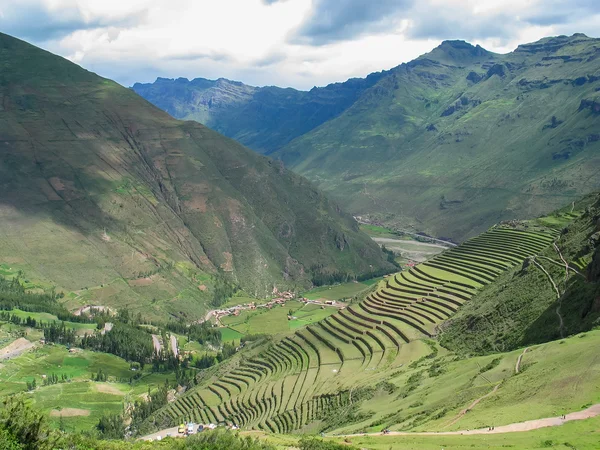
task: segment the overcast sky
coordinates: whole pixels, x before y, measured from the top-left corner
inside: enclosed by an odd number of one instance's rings
[[[531,42],[545,36],[581,32],[598,38],[600,26],[600,0],[256,0],[0,0],[0,30],[66,57],[88,69],[128,86],[137,81],[148,82],[158,77],[216,78],[223,77],[242,81],[248,84],[289,86],[305,89],[396,66],[430,50],[445,39],[462,39],[496,52],[510,52],[520,43]]]

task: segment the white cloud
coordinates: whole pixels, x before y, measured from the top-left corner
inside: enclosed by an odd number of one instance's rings
[[[600,5],[596,0],[422,0],[386,0],[382,3],[374,0],[47,0],[0,0],[0,29],[67,57],[89,69],[128,85],[136,81],[153,81],[157,76],[178,77],[225,77],[259,85],[273,84],[306,88],[386,69],[414,58],[436,46],[441,39],[464,39],[493,51],[504,52],[512,50],[520,43],[533,41],[548,35],[581,32],[593,35],[600,26]]]

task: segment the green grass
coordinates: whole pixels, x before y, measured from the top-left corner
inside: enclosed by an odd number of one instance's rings
[[[222,338],[227,341],[239,339],[242,335],[265,334],[284,334],[301,327],[318,321],[334,313],[337,309],[333,307],[327,307],[323,309],[318,305],[306,305],[297,301],[289,301],[283,306],[275,306],[271,309],[263,308],[259,308],[255,310],[245,310],[241,312],[239,316],[228,316],[221,319],[221,322],[227,327],[221,328]],[[293,320],[288,320],[288,316],[291,310],[293,312],[292,316],[296,316],[298,318]]]
[[[231,328],[227,327],[223,327],[218,330],[221,332],[221,338],[223,342],[233,342],[238,341],[245,335]]]
[[[367,289],[372,285],[378,282],[382,278],[377,278],[375,279],[369,280],[362,282],[351,282],[328,286],[323,286],[315,288],[301,294],[302,296],[311,300],[334,300],[349,299],[359,294]]]
[[[8,311],[10,314],[15,315],[23,319],[30,317],[35,320],[39,322],[40,321],[45,323],[56,322],[61,322],[56,316],[51,314],[45,313],[39,313],[23,311],[16,309]],[[96,323],[85,323],[73,322],[65,321],[65,326],[77,330],[86,330],[92,333],[96,328]]]

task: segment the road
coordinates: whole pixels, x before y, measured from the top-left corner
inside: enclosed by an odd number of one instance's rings
[[[152,337],[154,348],[156,353],[160,353],[161,348],[161,344],[158,335],[153,334]]]
[[[546,427],[561,426],[566,422],[582,420],[595,417],[600,415],[600,404],[596,404],[584,410],[567,414],[564,419],[560,417],[555,417],[532,420],[501,426],[497,426],[491,431],[487,428],[480,429],[440,432],[397,432],[393,431],[387,434],[377,433],[334,435],[327,437],[334,438],[356,437],[369,436],[433,436],[456,435],[498,434],[528,431]],[[185,437],[177,433],[178,427],[171,427],[145,436],[140,439],[145,440],[154,440],[160,435],[162,439],[169,433],[174,437]]]
[[[178,351],[177,340],[175,336],[176,335],[171,334],[170,336],[170,340],[171,348],[173,354],[176,358],[178,355]]]
[[[169,428],[163,429],[154,433],[141,437],[140,440],[149,441],[154,441],[160,436],[161,439],[166,437],[168,433],[170,437],[177,438],[183,438],[187,435],[178,433],[178,426]],[[198,433],[198,427],[201,425],[195,424],[194,427],[194,433]]]
[[[584,410],[567,414],[564,419],[560,417],[555,417],[532,420],[501,426],[497,426],[491,431],[487,428],[471,430],[467,430],[443,432],[390,432],[384,436],[431,436],[454,435],[496,434],[528,431],[541,428],[559,426],[566,422],[586,419],[598,416],[600,415],[600,404],[596,404]],[[349,435],[337,435],[331,437],[356,437],[363,436],[366,434],[353,434]],[[383,433],[369,433],[368,435],[374,435],[381,436]]]

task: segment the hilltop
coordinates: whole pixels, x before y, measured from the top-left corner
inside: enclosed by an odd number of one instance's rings
[[[384,72],[333,86],[362,85],[361,89],[344,98],[332,116],[319,116],[311,129],[290,142],[281,141],[268,148],[258,141],[278,132],[286,124],[308,120],[313,110],[303,114],[293,99],[328,92],[331,86],[304,93],[288,89],[276,98],[282,106],[277,119],[255,113],[268,104],[253,94],[251,103],[254,109],[251,122],[233,120],[239,114],[251,114],[247,107],[232,103],[206,122],[255,149],[281,159],[287,167],[306,176],[331,195],[353,214],[374,222],[462,241],[503,220],[534,217],[549,212],[598,188],[599,147],[600,40],[580,34],[550,37],[534,43],[521,45],[509,54],[497,54],[462,41],[444,41],[428,54]],[[133,87],[143,96],[172,113],[165,102],[176,102],[179,109],[174,114],[191,114],[190,88],[165,90],[158,81],[154,87]]]
[[[209,301],[238,287],[255,296],[269,295],[275,286],[281,290],[307,288],[315,278],[369,276],[393,270],[384,253],[358,228],[358,224],[304,178],[197,123],[177,121],[131,91],[59,57],[1,33],[0,38],[0,224],[0,262],[4,274],[23,271],[30,282],[67,293],[66,302],[71,309],[90,304],[130,308],[150,316],[163,314],[200,316]]]

